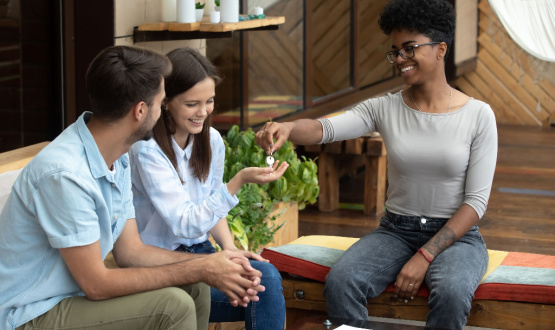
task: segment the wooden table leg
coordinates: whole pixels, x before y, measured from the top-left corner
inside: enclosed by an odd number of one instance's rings
[[[376,156],[366,155],[365,176],[364,203],[364,215],[374,215],[379,216],[384,210],[386,187],[386,156]]]
[[[339,182],[337,162],[337,155],[331,154],[324,152],[320,152],[318,160],[318,173],[320,190],[318,200],[318,204],[319,210],[327,212],[337,210],[339,207]]]

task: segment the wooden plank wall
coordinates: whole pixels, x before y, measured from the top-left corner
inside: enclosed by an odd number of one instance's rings
[[[270,8],[265,9],[266,15],[278,15],[286,17],[286,22],[280,26],[279,30],[267,32],[262,31],[249,34],[249,83],[249,98],[265,95],[302,95],[303,29],[303,5],[301,1],[280,1]]]
[[[498,123],[537,126],[548,126],[555,118],[555,86],[547,79],[541,76],[541,72],[548,64],[527,54],[511,39],[489,4],[488,0],[479,0],[479,27],[477,64],[475,70],[458,78],[455,83],[463,92],[490,105],[495,113]]]
[[[391,49],[391,42],[389,37],[383,33],[378,24],[378,20],[383,8],[390,0],[375,0],[373,1],[359,1],[359,9],[358,7],[360,25],[359,26],[359,51],[358,55],[359,61],[358,73],[360,86],[364,86],[384,80],[391,77],[393,70],[386,60],[385,53]]]
[[[313,71],[314,79],[312,83],[314,87],[312,91],[314,97],[324,96],[349,87],[350,83],[350,1],[343,0],[337,1],[319,0],[315,0],[313,5],[312,24],[311,28],[313,45],[312,51],[313,57]]]
[[[251,98],[264,95],[300,95],[302,91],[302,52],[303,42],[302,1],[278,1],[273,7],[265,9],[268,15],[287,17],[285,22],[278,31],[249,33],[249,81],[256,82],[249,85],[249,94]],[[312,16],[312,42],[313,64],[313,97],[326,96],[350,86],[350,0],[314,0]],[[359,86],[366,86],[392,77],[393,69],[386,63],[385,54],[391,47],[389,37],[383,34],[378,25],[379,15],[388,0],[358,1],[357,15],[360,22],[358,33],[358,62],[356,66]]]

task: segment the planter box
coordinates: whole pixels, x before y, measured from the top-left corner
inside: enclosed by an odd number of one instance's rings
[[[259,246],[255,251],[259,251],[266,247],[272,247],[286,244],[298,238],[298,205],[296,202],[292,203],[285,203],[281,202],[274,204],[274,210],[269,215],[270,218],[281,213],[285,207],[286,209],[282,215],[278,217],[274,222],[277,226],[285,221],[285,223],[274,235],[273,241],[263,246]],[[212,236],[208,239],[215,247],[216,243]]]
[[[296,202],[292,203],[285,203],[281,202],[281,203],[274,204],[274,208],[269,216],[271,217],[280,213],[285,208],[287,208],[281,216],[277,217],[274,222],[277,226],[285,221],[285,223],[274,235],[274,240],[264,246],[260,246],[257,250],[258,251],[265,247],[271,247],[283,245],[288,243],[298,238],[298,205]]]

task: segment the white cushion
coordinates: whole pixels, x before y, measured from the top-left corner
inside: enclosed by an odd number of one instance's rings
[[[1,211],[7,200],[11,191],[13,185],[20,173],[21,173],[22,169],[18,169],[0,174],[0,211]]]

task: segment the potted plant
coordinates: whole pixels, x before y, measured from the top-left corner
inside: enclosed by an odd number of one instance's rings
[[[288,162],[289,167],[281,178],[274,182],[265,185],[245,184],[237,193],[239,204],[229,212],[227,220],[236,242],[246,250],[255,251],[260,247],[272,242],[275,234],[285,223],[280,218],[288,208],[303,210],[307,204],[314,204],[319,193],[317,166],[314,161],[303,156],[299,159],[291,142],[287,141],[273,156],[276,160]],[[224,142],[226,146],[223,181],[227,182],[239,171],[244,168],[253,166],[260,167],[266,166],[266,152],[255,143],[255,134],[250,128],[242,132],[235,124],[224,137]]]
[[[201,22],[202,20],[203,14],[204,16],[204,11],[205,3],[201,4],[200,2],[196,2],[195,6],[195,10],[196,20],[197,22]]]

